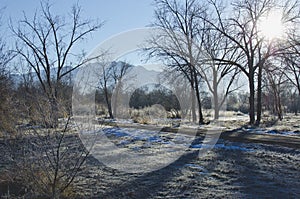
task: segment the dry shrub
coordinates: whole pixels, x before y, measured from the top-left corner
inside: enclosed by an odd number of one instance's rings
[[[146,124],[151,124],[156,123],[159,121],[164,121],[167,117],[167,113],[164,108],[160,105],[155,104],[157,105],[153,105],[150,107],[146,107],[142,109],[134,109],[130,111],[131,118],[135,123]]]
[[[131,111],[131,119],[132,119],[134,123],[145,124],[149,124],[150,122],[150,117],[145,114],[142,110],[133,110],[135,111]]]
[[[13,179],[19,179],[19,183],[27,190],[25,196],[29,198],[76,198],[76,186],[74,185],[74,181],[79,175],[88,154],[77,135],[68,133],[63,130],[53,129],[41,129],[31,129],[20,132],[21,136],[17,139],[12,140],[10,144],[10,151],[13,161],[11,170],[11,175]]]

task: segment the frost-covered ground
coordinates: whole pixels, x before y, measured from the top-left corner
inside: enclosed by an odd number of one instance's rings
[[[195,137],[188,134],[176,134],[169,132],[157,132],[146,125],[139,125],[125,120],[120,122],[134,127],[128,128],[121,128],[105,126],[101,126],[103,135],[116,146],[113,154],[108,151],[98,150],[99,153],[103,152],[108,158],[126,152],[142,154],[149,160],[149,165],[153,167],[162,160],[169,160],[169,155],[180,154],[179,158],[164,167],[153,169],[149,172],[137,172],[129,173],[106,166],[96,158],[97,154],[90,155],[80,173],[79,177],[72,186],[76,191],[78,198],[183,198],[300,198],[300,149],[296,147],[285,147],[273,144],[245,143],[219,139],[212,149],[202,156],[198,156],[199,150],[210,147],[201,143],[205,137],[201,134]],[[250,134],[279,134],[294,139],[299,136],[300,116],[285,116],[285,120],[279,121],[275,124],[262,126],[258,128],[241,127],[247,122],[248,116],[238,115],[229,119],[221,120],[218,124],[224,131],[237,129]],[[0,167],[5,162],[6,152],[0,142]],[[191,125],[187,122],[182,122],[181,127],[194,129],[197,127]],[[213,122],[202,129],[214,128],[216,124]],[[95,141],[94,151],[100,148]],[[80,139],[74,133],[73,138]],[[5,194],[0,192],[0,197]]]
[[[151,155],[159,149],[162,156],[162,151],[170,148],[175,150],[174,145],[188,146],[186,152],[177,160],[165,167],[151,172],[139,173],[128,173],[107,167],[92,156],[88,159],[85,170],[85,174],[77,183],[79,186],[78,192],[89,198],[300,198],[300,149],[282,147],[273,145],[231,142],[220,139],[212,149],[202,157],[198,157],[199,148],[203,147],[199,138],[191,144],[189,135],[179,135],[175,138],[169,133],[162,133],[158,134],[147,130],[123,129],[113,127],[104,129],[104,134],[122,150],[125,148],[130,151],[135,151],[139,152],[148,151]]]

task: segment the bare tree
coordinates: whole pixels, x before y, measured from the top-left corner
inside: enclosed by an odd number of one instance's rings
[[[63,98],[66,82],[72,72],[89,61],[99,57],[95,57],[88,59],[84,59],[84,53],[77,53],[76,48],[80,42],[90,34],[98,30],[102,27],[102,23],[81,19],[81,9],[79,5],[74,5],[67,17],[54,14],[51,5],[47,2],[42,2],[40,11],[36,12],[32,20],[28,19],[25,13],[22,20],[16,26],[11,23],[10,27],[16,38],[16,51],[22,60],[34,74],[33,81],[25,82],[26,88],[29,94],[34,94],[29,98],[24,97],[27,102],[33,99],[36,111],[39,115],[41,121],[33,128],[26,126],[19,129],[18,139],[11,140],[11,153],[16,167],[16,171],[12,175],[21,180],[31,193],[30,198],[60,198],[71,188],[89,153],[84,148],[79,138],[69,131],[70,112],[65,110],[61,103]],[[59,120],[60,114],[65,114],[67,120],[62,119],[64,126],[60,125]],[[32,106],[28,106],[30,113]]]
[[[109,116],[109,118],[113,119],[114,118],[112,110],[111,99],[110,87],[112,83],[112,79],[111,72],[112,68],[110,67],[110,63],[106,61],[102,60],[101,62],[96,63],[97,65],[95,73],[98,74],[100,80],[99,81],[99,85],[98,89],[104,90],[103,91],[104,96],[105,100],[105,103],[107,107]]]
[[[237,48],[241,56],[238,60],[224,59],[214,59],[222,63],[228,63],[237,66],[246,76],[248,80],[250,96],[249,97],[249,115],[250,119],[249,123],[259,125],[261,120],[261,114],[262,108],[261,104],[262,88],[262,74],[265,63],[271,57],[277,54],[282,50],[282,46],[279,45],[280,42],[268,42],[260,33],[258,25],[260,19],[277,6],[279,5],[278,2],[271,0],[253,0],[255,1],[246,0],[234,1],[230,10],[224,13],[216,1],[210,0],[209,1],[215,12],[216,19],[211,21],[204,19],[214,28],[231,41],[231,48]],[[293,5],[288,9],[291,13],[286,13],[286,22],[291,21],[288,15],[292,13],[297,6]],[[257,98],[256,108],[255,106],[255,94],[257,94]],[[257,113],[256,122],[255,119],[255,109]],[[255,84],[257,87],[257,93],[255,91]],[[286,3],[285,6],[289,6]]]
[[[202,12],[201,8],[195,0],[185,0],[184,2],[180,3],[174,0],[156,0],[155,2],[157,6],[155,13],[156,22],[153,25],[157,26],[163,30],[162,34],[155,38],[149,40],[153,47],[150,50],[150,56],[156,56],[161,58],[171,70],[180,71],[189,81],[190,87],[192,92],[195,93],[196,99],[192,94],[192,115],[193,121],[196,121],[196,106],[198,106],[198,124],[204,124],[199,86],[199,79],[200,77],[196,67],[202,57],[201,52],[197,46],[201,44],[202,40],[201,35],[198,34],[199,30],[199,20],[198,16],[200,12]]]
[[[283,118],[283,108],[282,101],[281,97],[288,79],[286,77],[282,72],[281,67],[274,65],[274,63],[267,62],[266,67],[265,66],[266,78],[265,83],[269,92],[272,96],[273,100],[273,109],[275,113],[276,113],[279,120],[282,120]]]
[[[113,120],[115,115],[117,114],[118,100],[121,94],[123,85],[122,86],[122,81],[123,83],[125,77],[132,68],[134,66],[122,61],[117,62],[113,61],[111,63],[103,59],[102,60],[102,61],[97,62],[98,67],[95,67],[100,70],[94,72],[100,76],[99,85],[98,89],[104,90],[103,91],[106,105],[108,110],[109,116]]]
[[[219,114],[220,110],[224,103],[228,95],[235,90],[236,90],[240,87],[232,88],[235,81],[237,83],[237,77],[240,72],[240,69],[234,65],[225,63],[215,62],[216,59],[221,60],[227,59],[230,60],[235,60],[239,59],[239,51],[235,48],[230,48],[230,41],[222,34],[214,29],[210,24],[203,20],[203,35],[202,33],[203,41],[202,50],[207,56],[207,60],[202,61],[199,65],[198,69],[207,85],[208,89],[211,93],[213,97],[214,115],[214,119],[219,119]],[[206,19],[210,17],[207,13],[203,13]]]
[[[41,3],[41,11],[35,14],[32,20],[28,19],[26,15],[24,14],[23,20],[20,21],[18,26],[11,25],[11,29],[17,39],[16,46],[17,53],[25,60],[35,73],[44,93],[46,96],[51,107],[51,118],[50,123],[46,126],[53,127],[57,127],[58,123],[59,103],[58,105],[59,91],[59,86],[63,78],[82,65],[91,60],[84,59],[84,54],[75,52],[74,47],[89,34],[98,30],[102,27],[102,23],[95,22],[81,19],[81,8],[77,5],[73,6],[69,16],[65,18],[61,16],[55,15],[51,9],[51,5],[47,2],[45,3]]]
[[[120,99],[121,91],[122,93],[123,84],[122,82],[126,81],[124,78],[130,71],[133,67],[134,66],[130,64],[125,62],[112,62],[110,68],[111,66],[111,74],[114,84],[113,82],[114,90],[114,95],[112,98],[112,104],[113,110],[112,110],[114,115],[118,115],[120,114],[117,114],[118,100]]]
[[[285,66],[281,72],[288,78],[293,85],[297,88],[299,96],[300,96],[300,35],[292,35],[291,39],[290,37],[291,48],[288,49],[287,52],[283,53],[282,56]]]

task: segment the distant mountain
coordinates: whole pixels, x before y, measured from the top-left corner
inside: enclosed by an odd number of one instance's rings
[[[131,71],[127,74],[125,78],[124,78],[127,84],[131,84],[136,86],[133,87],[138,88],[144,85],[151,84],[158,84],[159,82],[159,77],[161,73],[161,72],[156,71],[152,70],[147,70],[145,67],[141,66],[134,66]]]

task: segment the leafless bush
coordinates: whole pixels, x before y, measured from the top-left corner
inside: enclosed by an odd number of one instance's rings
[[[9,178],[12,182],[22,184],[20,185],[24,191],[24,196],[31,198],[72,198],[76,196],[76,188],[73,183],[80,173],[83,167],[85,161],[89,154],[89,150],[86,150],[78,136],[70,131],[67,131],[70,119],[64,123],[64,128],[51,129],[35,128],[24,128],[19,130],[19,135],[17,138],[7,141],[11,169],[8,169]]]

